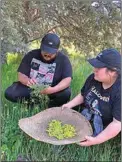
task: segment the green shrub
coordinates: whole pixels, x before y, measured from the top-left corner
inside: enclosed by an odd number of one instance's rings
[[[7,64],[15,63],[18,64],[20,63],[23,57],[23,55],[18,53],[7,53]]]

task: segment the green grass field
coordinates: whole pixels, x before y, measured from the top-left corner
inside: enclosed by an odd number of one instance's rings
[[[121,155],[120,135],[119,135],[115,138],[100,145],[93,146],[89,147],[80,147],[79,145],[75,144],[68,145],[62,146],[54,146],[50,144],[39,142],[31,138],[19,129],[18,122],[22,117],[28,117],[33,115],[41,111],[41,109],[37,106],[33,109],[27,109],[26,105],[19,105],[21,104],[12,103],[8,101],[4,98],[4,93],[5,89],[15,81],[17,80],[17,74],[16,70],[18,66],[18,64],[13,63],[11,64],[2,66],[2,112],[1,116],[2,122],[2,132],[1,153],[1,157],[3,161],[12,161],[16,160],[18,155],[26,156],[31,161],[63,161],[61,162],[68,161],[117,161],[115,162],[121,161],[121,158],[120,153]],[[73,97],[79,93],[82,86],[86,78],[90,73],[91,69],[88,64],[84,63],[78,64],[80,63],[77,63],[73,65],[73,79],[71,87],[72,89],[72,97]]]

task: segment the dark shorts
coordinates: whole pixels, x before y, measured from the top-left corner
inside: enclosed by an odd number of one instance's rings
[[[29,100],[30,98],[31,89],[28,86],[24,85],[20,82],[14,82],[12,85],[5,90],[5,98],[8,100],[12,102],[16,102],[20,101],[21,102],[23,100]],[[71,92],[70,88],[67,88],[59,92],[49,95],[48,96],[50,100],[49,99],[49,103],[48,107],[53,107],[60,106],[66,103],[70,100]]]

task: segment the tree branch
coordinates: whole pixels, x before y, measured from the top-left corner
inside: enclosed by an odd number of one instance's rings
[[[55,31],[54,30],[62,25],[57,25],[53,27],[46,32],[47,33],[52,33],[50,32],[55,33]],[[41,36],[38,37],[28,41],[26,42],[29,43],[39,39],[43,37]]]

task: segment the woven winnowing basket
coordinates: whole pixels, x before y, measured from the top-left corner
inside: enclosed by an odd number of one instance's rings
[[[40,141],[56,145],[63,145],[68,144],[77,143],[84,140],[86,135],[92,135],[93,132],[90,124],[89,121],[86,120],[85,117],[76,111],[71,109],[68,109],[62,110],[61,107],[54,107],[45,110],[31,117],[25,118],[19,120],[19,127],[27,134],[31,137],[39,141]],[[74,136],[74,137],[61,140],[58,140],[58,139],[54,137],[50,137],[46,131],[48,127],[49,122],[53,121],[51,120],[59,120],[63,123],[61,124],[70,124],[74,126],[76,130],[76,136]]]

